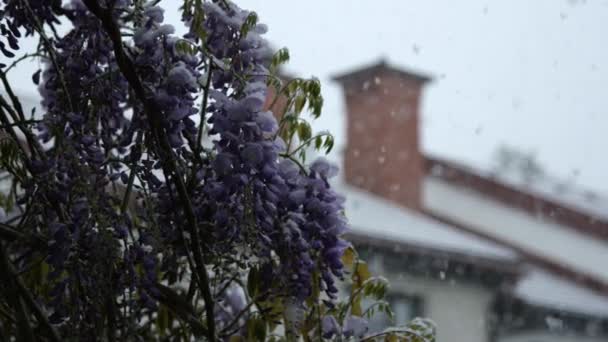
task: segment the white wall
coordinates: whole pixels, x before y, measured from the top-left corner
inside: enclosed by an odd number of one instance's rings
[[[507,337],[499,338],[497,342],[606,342],[606,338],[593,338],[574,336],[559,336],[555,335],[545,332],[539,331],[541,332],[536,332],[524,333],[511,336]]]
[[[438,331],[437,342],[488,342],[486,319],[486,314],[493,296],[492,292],[485,288],[471,284],[465,284],[447,281],[443,281],[422,277],[414,277],[401,274],[390,274],[382,270],[380,261],[369,260],[372,274],[385,276],[390,282],[391,293],[400,293],[422,297],[422,304],[423,316],[431,319],[436,323]]]

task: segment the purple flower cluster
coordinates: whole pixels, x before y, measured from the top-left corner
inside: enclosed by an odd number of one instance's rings
[[[194,121],[189,117],[199,112],[194,106],[195,95],[200,89],[198,82],[200,75],[198,71],[199,59],[195,56],[179,52],[177,48],[178,38],[173,36],[174,30],[173,26],[162,23],[164,19],[163,9],[157,6],[146,6],[144,12],[144,24],[135,31],[133,39],[135,48],[133,50],[134,61],[138,69],[140,77],[163,112],[164,125],[167,129],[170,143],[173,148],[180,148],[186,139],[194,141],[197,131]]]
[[[156,275],[155,257],[151,250],[148,236],[143,230],[129,240],[128,232],[134,230],[132,218],[117,210],[124,199],[114,189],[124,186],[127,177],[121,162],[110,162],[112,158],[133,161],[136,166],[141,157],[141,147],[132,141],[140,122],[129,120],[125,112],[140,106],[129,96],[128,84],[118,69],[110,40],[100,26],[99,22],[80,1],[73,1],[68,9],[73,15],[73,29],[55,43],[54,62],[47,61],[39,88],[46,111],[38,128],[40,141],[51,146],[39,155],[34,155],[29,167],[32,172],[32,182],[25,186],[24,200],[41,202],[31,206],[32,216],[39,218],[41,227],[47,227],[49,241],[47,262],[53,267],[48,279],[52,285],[50,305],[53,311],[51,318],[53,323],[63,322],[69,317],[68,324],[81,330],[83,334],[92,333],[100,311],[106,304],[106,298],[117,298],[126,292],[141,289],[138,294],[141,303],[153,308],[155,304],[149,293],[155,291]],[[123,305],[136,306],[132,300]],[[139,264],[144,272],[135,271]]]
[[[61,12],[61,0],[32,0],[28,1],[16,0],[2,0],[2,9],[0,9],[0,33],[6,40],[8,47],[0,39],[0,52],[7,57],[14,57],[14,53],[10,50],[14,51],[19,49],[18,40],[21,36],[20,29],[24,28],[27,35],[31,35],[40,29],[44,24],[52,26],[59,23],[57,11]]]
[[[214,141],[217,154],[212,162],[212,173],[207,174],[203,187],[204,197],[214,199],[211,210],[216,218],[212,222],[215,235],[225,241],[242,242],[234,247],[242,249],[242,244],[249,246],[254,255],[272,267],[264,267],[266,279],[276,279],[292,297],[302,300],[311,294],[312,274],[316,269],[322,273],[322,288],[333,298],[337,292],[333,280],[334,276],[341,276],[341,255],[347,244],[340,237],[347,228],[342,212],[342,199],[331,190],[327,180],[336,172],[325,160],[319,160],[313,164],[308,174],[303,173],[294,162],[278,157],[286,150],[281,138],[274,139],[277,128],[276,120],[271,113],[263,110],[267,89],[266,83],[268,72],[266,68],[270,55],[267,43],[261,36],[265,29],[264,25],[255,25],[243,37],[239,33],[250,13],[234,7],[223,8],[214,3],[205,3],[207,39],[204,45],[208,47],[212,60],[227,60],[214,75],[210,122],[213,126],[212,133],[220,137]],[[233,75],[245,75],[238,78]]]
[[[46,112],[38,128],[40,141],[47,148],[32,155],[28,168],[33,173],[22,200],[49,240],[47,260],[50,265],[51,300],[47,304],[53,313],[53,323],[65,322],[83,332],[82,340],[93,333],[101,308],[109,306],[106,299],[132,313],[154,310],[159,293],[156,283],[164,280],[171,286],[188,273],[185,260],[193,253],[205,254],[208,268],[228,259],[243,271],[255,266],[261,274],[260,294],[283,297],[299,306],[313,293],[314,275],[320,275],[319,289],[333,300],[338,292],[334,279],[343,275],[341,257],[347,244],[341,237],[347,228],[343,213],[343,199],[331,189],[328,181],[337,171],[326,160],[317,160],[307,170],[286,156],[285,143],[277,136],[278,124],[273,114],[263,108],[267,98],[268,65],[273,53],[262,36],[267,29],[229,1],[203,3],[204,18],[196,28],[194,17],[185,16],[191,31],[182,39],[175,36],[173,26],[163,24],[163,10],[150,4],[138,9],[125,0],[114,3],[113,19],[134,33],[124,41],[125,56],[132,61],[146,96],[159,112],[148,113],[118,66],[112,41],[99,21],[80,0],[74,0],[65,8],[55,1],[28,1],[38,22],[45,25],[56,23],[54,13],[69,13],[73,28],[54,43],[53,56],[46,63],[39,88]],[[192,251],[187,227],[192,221],[176,188],[175,178],[183,176],[197,226],[195,231],[202,238],[200,250]],[[5,0],[9,23],[30,33],[33,20],[19,17],[29,12],[19,6],[20,1]],[[245,305],[231,289],[216,306],[217,320],[233,315]],[[158,134],[167,135],[175,170],[168,174],[158,147]],[[200,125],[210,125],[211,149],[199,146]],[[149,124],[149,115],[158,115],[163,131],[158,133]],[[192,52],[183,51],[182,44],[199,47]],[[197,94],[208,97],[197,106]],[[194,114],[202,118],[198,124],[193,118]],[[132,201],[135,209],[126,209]]]

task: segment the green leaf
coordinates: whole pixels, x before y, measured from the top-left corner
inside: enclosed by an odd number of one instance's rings
[[[317,97],[313,97],[309,99],[309,109],[315,119],[319,118],[321,116],[323,103],[323,99],[322,95]]]
[[[193,55],[195,51],[194,52],[194,47],[187,41],[183,39],[181,39],[176,42],[175,47],[176,51],[181,54],[188,55]]]
[[[159,291],[159,296],[157,299],[176,315],[189,324],[192,329],[192,331],[197,337],[205,334],[207,329],[199,320],[196,311],[187,300],[185,297],[180,295],[170,288],[157,282],[155,285]]]
[[[408,324],[408,328],[417,333],[417,334],[425,339],[425,341],[431,342],[435,342],[436,330],[436,326],[434,322],[428,319],[420,318],[416,318]]]
[[[307,83],[307,89],[310,94],[315,97],[319,96],[321,92],[321,86],[320,81],[316,78],[311,78]]]
[[[241,28],[240,33],[240,37],[242,38],[246,36],[251,29],[257,25],[258,21],[258,16],[256,12],[251,12],[247,17]]]
[[[277,68],[281,65],[289,61],[290,57],[289,51],[286,47],[279,49],[273,56],[271,63],[271,70],[273,70]]]
[[[256,267],[252,267],[249,272],[247,280],[247,288],[249,295],[252,298],[256,298],[259,287],[260,276],[259,271]]]
[[[315,139],[315,149],[318,150],[320,149],[323,143],[323,138],[321,136],[317,136]]]
[[[168,310],[165,305],[160,304],[158,309],[156,322],[158,330],[161,336],[164,337],[167,329],[169,329],[169,314]]]
[[[326,149],[325,153],[328,154],[330,153],[334,146],[334,140],[333,136],[329,135],[328,135],[325,140],[324,145],[323,145]]]
[[[300,79],[294,79],[293,81],[292,79],[287,87],[288,92],[291,93],[295,93],[299,86],[301,81]]]
[[[306,98],[304,95],[298,95],[295,100],[295,104],[294,111],[299,114],[302,110],[303,109],[307,99]]]
[[[267,331],[265,322],[261,318],[257,317],[251,317],[247,322],[248,341],[257,341],[264,342],[266,339]]]
[[[399,342],[400,340],[399,336],[398,336],[395,334],[390,334],[386,336],[385,339],[386,342]]]
[[[312,136],[312,129],[310,125],[306,122],[303,121],[298,124],[298,135],[299,139],[303,142],[309,140]]]

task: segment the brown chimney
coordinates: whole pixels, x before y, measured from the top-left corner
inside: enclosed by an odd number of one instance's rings
[[[419,114],[420,100],[423,86],[430,81],[429,77],[393,68],[382,61],[377,64],[334,77],[333,79],[341,84],[345,94],[347,117],[347,145],[344,158],[344,168],[346,183],[358,187],[415,210],[421,209],[421,183],[424,173],[424,162],[419,147]]]
[[[277,92],[281,89],[276,90],[273,86],[269,86],[266,98],[266,102],[263,109],[272,111],[278,122],[285,114],[287,107],[288,102],[288,98],[282,93],[277,99]],[[294,78],[283,73],[280,73],[278,76],[283,83],[282,87]]]

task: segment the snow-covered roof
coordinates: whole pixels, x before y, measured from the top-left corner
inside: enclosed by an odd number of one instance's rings
[[[513,251],[454,228],[437,221],[429,217],[400,206],[367,192],[345,184],[341,181],[333,185],[335,190],[346,197],[345,211],[353,233],[383,239],[392,240],[396,242],[412,244],[482,257],[497,259],[508,259],[513,260],[518,258]]]
[[[600,219],[608,219],[608,198],[602,195],[581,188],[570,182],[563,182],[546,175],[527,181],[523,179],[516,174],[503,172],[492,175],[494,179],[502,183],[513,187],[523,192],[526,192],[552,201],[565,207],[582,212]]]
[[[536,196],[562,206],[591,216],[600,219],[608,220],[608,196],[591,191],[576,184],[573,179],[560,179],[543,171],[539,166],[534,166],[535,162],[519,155],[520,160],[511,161],[505,165],[481,168],[462,164],[452,161],[447,162],[466,172],[483,177],[511,188],[520,192]],[[432,175],[441,176],[442,170],[441,165],[436,165],[431,171]],[[431,156],[428,157],[432,159],[442,159]]]
[[[505,205],[494,199],[480,194],[465,187],[449,183],[435,177],[427,177],[424,182],[423,193],[423,204],[426,210],[465,225],[471,229],[498,239],[529,253],[569,268],[579,273],[593,277],[601,282],[608,283],[608,268],[606,264],[608,257],[608,243],[584,234],[580,234],[565,226],[552,222],[546,221]]]
[[[514,293],[517,297],[531,304],[547,307],[550,307],[571,312],[596,315],[608,318],[608,298],[598,295],[582,286],[572,282],[535,268],[526,274],[517,284]]]

